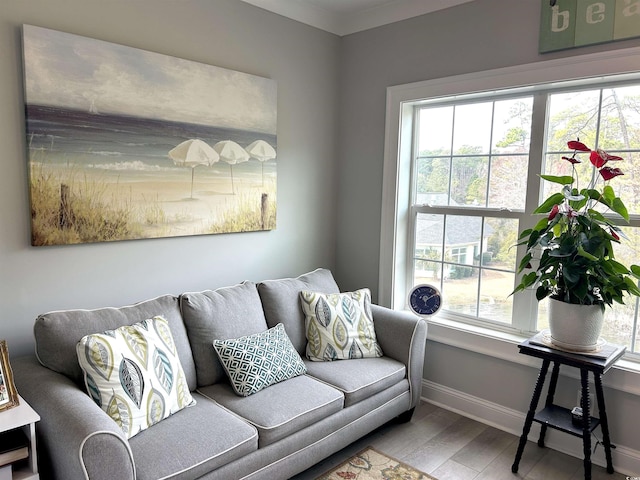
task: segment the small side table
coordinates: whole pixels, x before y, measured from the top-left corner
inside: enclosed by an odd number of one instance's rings
[[[533,421],[542,424],[538,445],[544,448],[544,439],[548,426],[583,439],[585,480],[591,480],[591,433],[600,423],[602,432],[608,473],[614,473],[611,452],[611,446],[602,383],[602,375],[607,372],[624,353],[627,347],[606,345],[606,358],[566,352],[532,342],[535,336],[518,345],[520,353],[542,359],[543,361],[534,390],[512,469],[513,474],[517,472]],[[560,364],[580,369],[582,396],[582,425],[577,427],[573,424],[570,410],[553,404]],[[600,418],[590,417],[588,373],[593,373]],[[536,411],[549,366],[552,361],[553,367],[545,407],[536,414]]]
[[[19,397],[19,405],[0,413],[0,433],[18,428],[22,428],[29,440],[29,467],[13,472],[13,478],[23,480],[39,480],[37,457],[35,425],[41,418],[22,397]]]

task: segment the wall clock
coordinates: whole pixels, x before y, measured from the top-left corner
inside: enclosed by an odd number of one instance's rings
[[[413,312],[420,316],[426,317],[431,316],[438,312],[442,305],[442,296],[439,290],[435,286],[428,284],[421,284],[413,287],[410,292],[409,297],[409,306]]]

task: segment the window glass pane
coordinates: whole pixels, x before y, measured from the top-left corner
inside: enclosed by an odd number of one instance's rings
[[[614,168],[619,168],[623,171],[623,176],[617,176],[608,183],[614,190],[615,194],[622,199],[630,214],[640,214],[640,152],[618,152],[611,150],[607,150],[610,154],[622,157],[623,161],[610,162],[610,166]],[[640,130],[635,133],[640,134]]]
[[[515,286],[516,250],[513,246],[517,242],[518,228],[518,221],[514,219],[508,219],[489,217],[484,219],[483,244],[483,252],[480,258],[480,264],[484,267],[481,271],[480,286],[479,316],[495,321],[510,324],[513,304],[513,297],[508,295]]]
[[[640,85],[627,87],[603,90],[603,95],[600,124],[598,146],[608,151],[621,149],[626,150],[640,148]]]
[[[479,269],[471,266],[445,264],[445,270],[442,293],[443,299],[443,308],[455,312],[476,317],[478,313],[477,309]]]
[[[438,285],[442,277],[443,259],[443,249],[444,215],[425,214],[419,213],[416,218],[414,261],[414,285],[422,283],[429,283]]]
[[[515,272],[516,264],[516,248],[513,247],[517,243],[518,233],[518,221],[515,219],[510,219],[491,217],[485,218],[483,249],[483,254],[481,264],[484,267]],[[507,287],[508,292],[513,291],[513,284],[511,287]]]
[[[513,303],[513,296],[508,296],[513,289],[516,274],[507,272],[494,270],[482,270],[480,281],[480,288],[479,317],[486,318],[498,322],[510,324],[511,320]]]
[[[622,169],[624,175],[616,177],[610,183],[616,193],[623,200],[630,214],[640,213],[640,167],[640,153],[631,151],[638,148],[640,144],[640,86],[602,90],[602,105],[599,109],[600,90],[550,95],[550,115],[547,133],[547,154],[545,158],[545,172],[554,175],[572,175],[572,164],[560,158],[564,156],[571,156],[572,152],[567,151],[567,141],[578,138],[588,147],[594,149],[598,146],[611,154],[622,157],[624,161],[610,162],[610,167]],[[577,157],[581,162],[573,166],[579,180],[577,187],[584,188],[588,185],[593,171],[588,152],[578,153]],[[543,189],[545,198],[552,192],[556,192],[558,187],[543,181]],[[597,176],[597,188],[601,189],[604,183],[603,179]],[[600,134],[596,145],[596,133]]]
[[[554,152],[565,151],[567,147],[567,141],[577,139],[594,149],[596,137],[599,102],[599,90],[591,91],[563,93],[550,95],[549,102],[549,115],[547,131],[547,151]]]
[[[632,340],[634,333],[633,329],[637,321],[638,297],[626,295],[624,299],[625,305],[614,304],[613,308],[607,308],[605,312],[605,320],[601,337],[610,342],[626,346],[631,349],[633,347]],[[623,233],[620,244],[614,244],[615,259],[627,266],[640,263],[640,258],[637,256],[640,251],[640,229],[631,227],[622,227]]]
[[[478,217],[451,215],[447,215],[445,221],[445,251],[444,255],[445,261],[444,273],[443,294],[445,304],[450,309],[457,312],[477,316],[477,304],[479,269],[473,266],[479,264],[480,250],[482,246],[481,242],[482,218]]]
[[[495,208],[506,208],[516,210],[524,210],[525,206],[526,194],[527,188],[528,156],[496,156],[491,159],[488,206]]]
[[[417,258],[442,261],[443,257],[442,251],[444,226],[444,215],[418,213],[416,221],[415,238],[415,251],[414,256]]]
[[[451,155],[451,149],[453,130],[453,118],[454,106],[447,107],[427,108],[421,109],[419,115],[418,156]]]
[[[450,162],[450,156],[443,158],[418,158],[416,168],[416,197],[415,202],[420,205],[424,204],[437,205],[448,205],[448,201]]]
[[[451,205],[461,205],[486,206],[486,198],[488,167],[488,157],[471,157],[454,157],[452,161],[451,186]]]
[[[580,163],[573,164],[561,157],[571,157],[573,152],[567,151],[567,146],[565,141],[564,151],[560,153],[547,154],[545,157],[544,172],[546,174],[558,176],[574,176],[578,179],[574,186],[579,189],[586,188],[592,178],[593,170],[589,158],[589,152],[577,153],[576,158],[580,160]],[[544,197],[545,199],[552,194],[559,192],[562,187],[558,184],[542,180],[542,184]]]
[[[445,222],[445,261],[473,265],[480,250],[481,244],[482,218],[473,216],[447,215]]]
[[[439,289],[442,276],[442,271],[443,263],[416,259],[414,263],[414,280],[413,284],[416,285],[424,283],[428,283],[437,286]]]
[[[532,115],[533,98],[532,97],[495,101],[492,142],[492,152],[497,153],[528,153],[530,144],[530,138]]]
[[[455,109],[453,153],[458,155],[461,154],[476,154],[489,153],[490,149],[490,138],[492,122],[492,102],[488,103],[481,103],[457,106]]]
[[[629,297],[624,305],[616,304],[611,308],[607,308],[605,315],[605,319],[601,335],[607,341],[620,345],[624,345],[631,349],[633,331],[633,327],[636,320],[635,313],[637,309],[638,299],[635,297]]]
[[[544,330],[549,328],[548,314],[549,310],[549,299],[545,298],[544,300],[537,303],[538,307],[537,324],[537,330],[539,331]]]

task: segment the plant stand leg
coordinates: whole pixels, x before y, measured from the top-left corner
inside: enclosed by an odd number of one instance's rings
[[[554,366],[552,372],[548,391],[547,396],[545,403],[545,408],[553,404],[554,397],[558,378],[559,374],[560,364],[559,362],[554,362]],[[542,448],[544,447],[544,439],[546,434],[547,428],[547,424],[542,424],[539,438],[538,442],[538,446]]]
[[[538,376],[534,390],[533,395],[525,421],[522,435],[520,439],[518,448],[514,462],[512,466],[512,472],[517,473],[519,465],[533,421],[535,413],[545,380],[550,363],[550,359],[544,359],[541,369]]]
[[[606,412],[604,396],[602,386],[602,377],[600,374],[594,373],[594,379],[596,390],[596,395],[598,404],[601,430],[603,435],[603,443],[605,451],[607,468],[607,473],[611,474],[614,473],[611,451],[612,446],[608,427],[608,420]]]
[[[591,444],[590,421],[590,402],[589,397],[588,374],[589,373],[587,369],[581,369],[582,398],[581,405],[583,413],[583,443],[584,461],[583,459],[585,480],[591,480]]]

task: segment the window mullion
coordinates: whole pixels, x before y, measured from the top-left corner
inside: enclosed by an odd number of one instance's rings
[[[542,184],[539,174],[543,171],[546,131],[546,119],[548,112],[548,95],[545,91],[534,95],[533,103],[528,172],[526,203],[525,212],[532,212],[540,202]],[[513,316],[512,323],[513,327],[521,331],[530,332],[536,331],[538,303],[533,288],[513,296]],[[539,218],[531,214],[523,214],[520,219],[520,226],[519,231],[535,226]],[[516,264],[518,265],[525,254],[526,249],[524,245],[520,245],[517,250]],[[520,275],[516,275],[516,282],[520,282]]]

